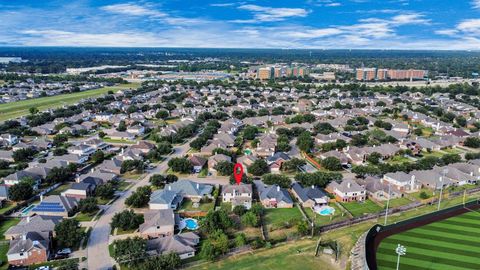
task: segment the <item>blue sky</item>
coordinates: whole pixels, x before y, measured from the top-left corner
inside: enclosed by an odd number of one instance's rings
[[[336,49],[435,49],[476,50],[480,48],[480,0],[298,0],[294,1],[286,0],[266,1],[188,0],[142,1],[76,0],[64,1],[55,0],[12,1],[0,0],[0,46],[58,46],[185,47],[254,48],[313,48]]]

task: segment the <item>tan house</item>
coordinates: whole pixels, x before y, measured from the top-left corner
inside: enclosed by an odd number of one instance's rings
[[[171,236],[174,234],[175,218],[174,213],[172,209],[163,209],[159,210],[150,210],[144,213],[144,223],[140,225],[139,230],[140,234],[144,237],[149,238]]]

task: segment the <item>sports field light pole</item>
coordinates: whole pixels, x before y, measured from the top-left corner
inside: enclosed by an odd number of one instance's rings
[[[403,246],[399,244],[398,245],[395,251],[396,251],[397,255],[398,255],[397,259],[397,263],[396,270],[400,270],[399,269],[400,256],[406,255],[406,247]]]
[[[444,176],[440,177],[439,181],[441,185],[441,189],[438,203],[437,210],[437,212],[440,208],[441,201],[443,192],[443,188],[444,184],[443,185],[443,180],[445,177],[445,176],[448,172],[447,168],[446,170],[445,168],[443,171],[443,175]]]
[[[391,186],[389,182],[388,187],[388,198],[386,206],[385,218],[384,222],[384,226],[388,225],[387,224],[388,212],[389,207],[389,203],[391,195]]]

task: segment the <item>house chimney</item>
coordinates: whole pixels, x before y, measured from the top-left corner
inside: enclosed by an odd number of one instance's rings
[[[277,186],[277,192],[280,192],[280,186]]]
[[[25,242],[26,238],[26,234],[22,234],[22,240],[24,240]]]
[[[29,217],[28,215],[26,220],[28,224],[30,221],[30,216]]]
[[[40,196],[40,200],[42,203],[43,199],[43,194],[41,194]]]
[[[95,172],[94,171],[94,168],[91,168],[91,173]]]
[[[411,178],[410,185],[410,189],[413,190],[414,190],[415,179],[415,175],[412,175]]]
[[[168,189],[169,190],[171,190],[171,186],[169,184]]]
[[[351,183],[349,181],[347,184],[348,189],[349,188],[351,188]]]
[[[314,189],[316,187],[313,185],[311,185],[311,188]]]
[[[197,183],[196,186],[197,189],[199,189],[199,183]]]

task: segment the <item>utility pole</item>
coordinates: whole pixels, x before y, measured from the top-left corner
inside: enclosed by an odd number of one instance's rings
[[[449,170],[445,169],[442,171],[443,175],[444,176],[440,177],[439,181],[441,185],[441,189],[438,203],[437,210],[437,211],[440,210],[441,201],[443,193],[443,186],[444,186],[443,181],[445,177],[445,175],[449,172],[447,171]]]
[[[389,207],[389,203],[391,196],[391,186],[389,182],[388,187],[388,198],[386,206],[385,218],[384,222],[384,226],[388,225],[387,224],[388,213]]]

